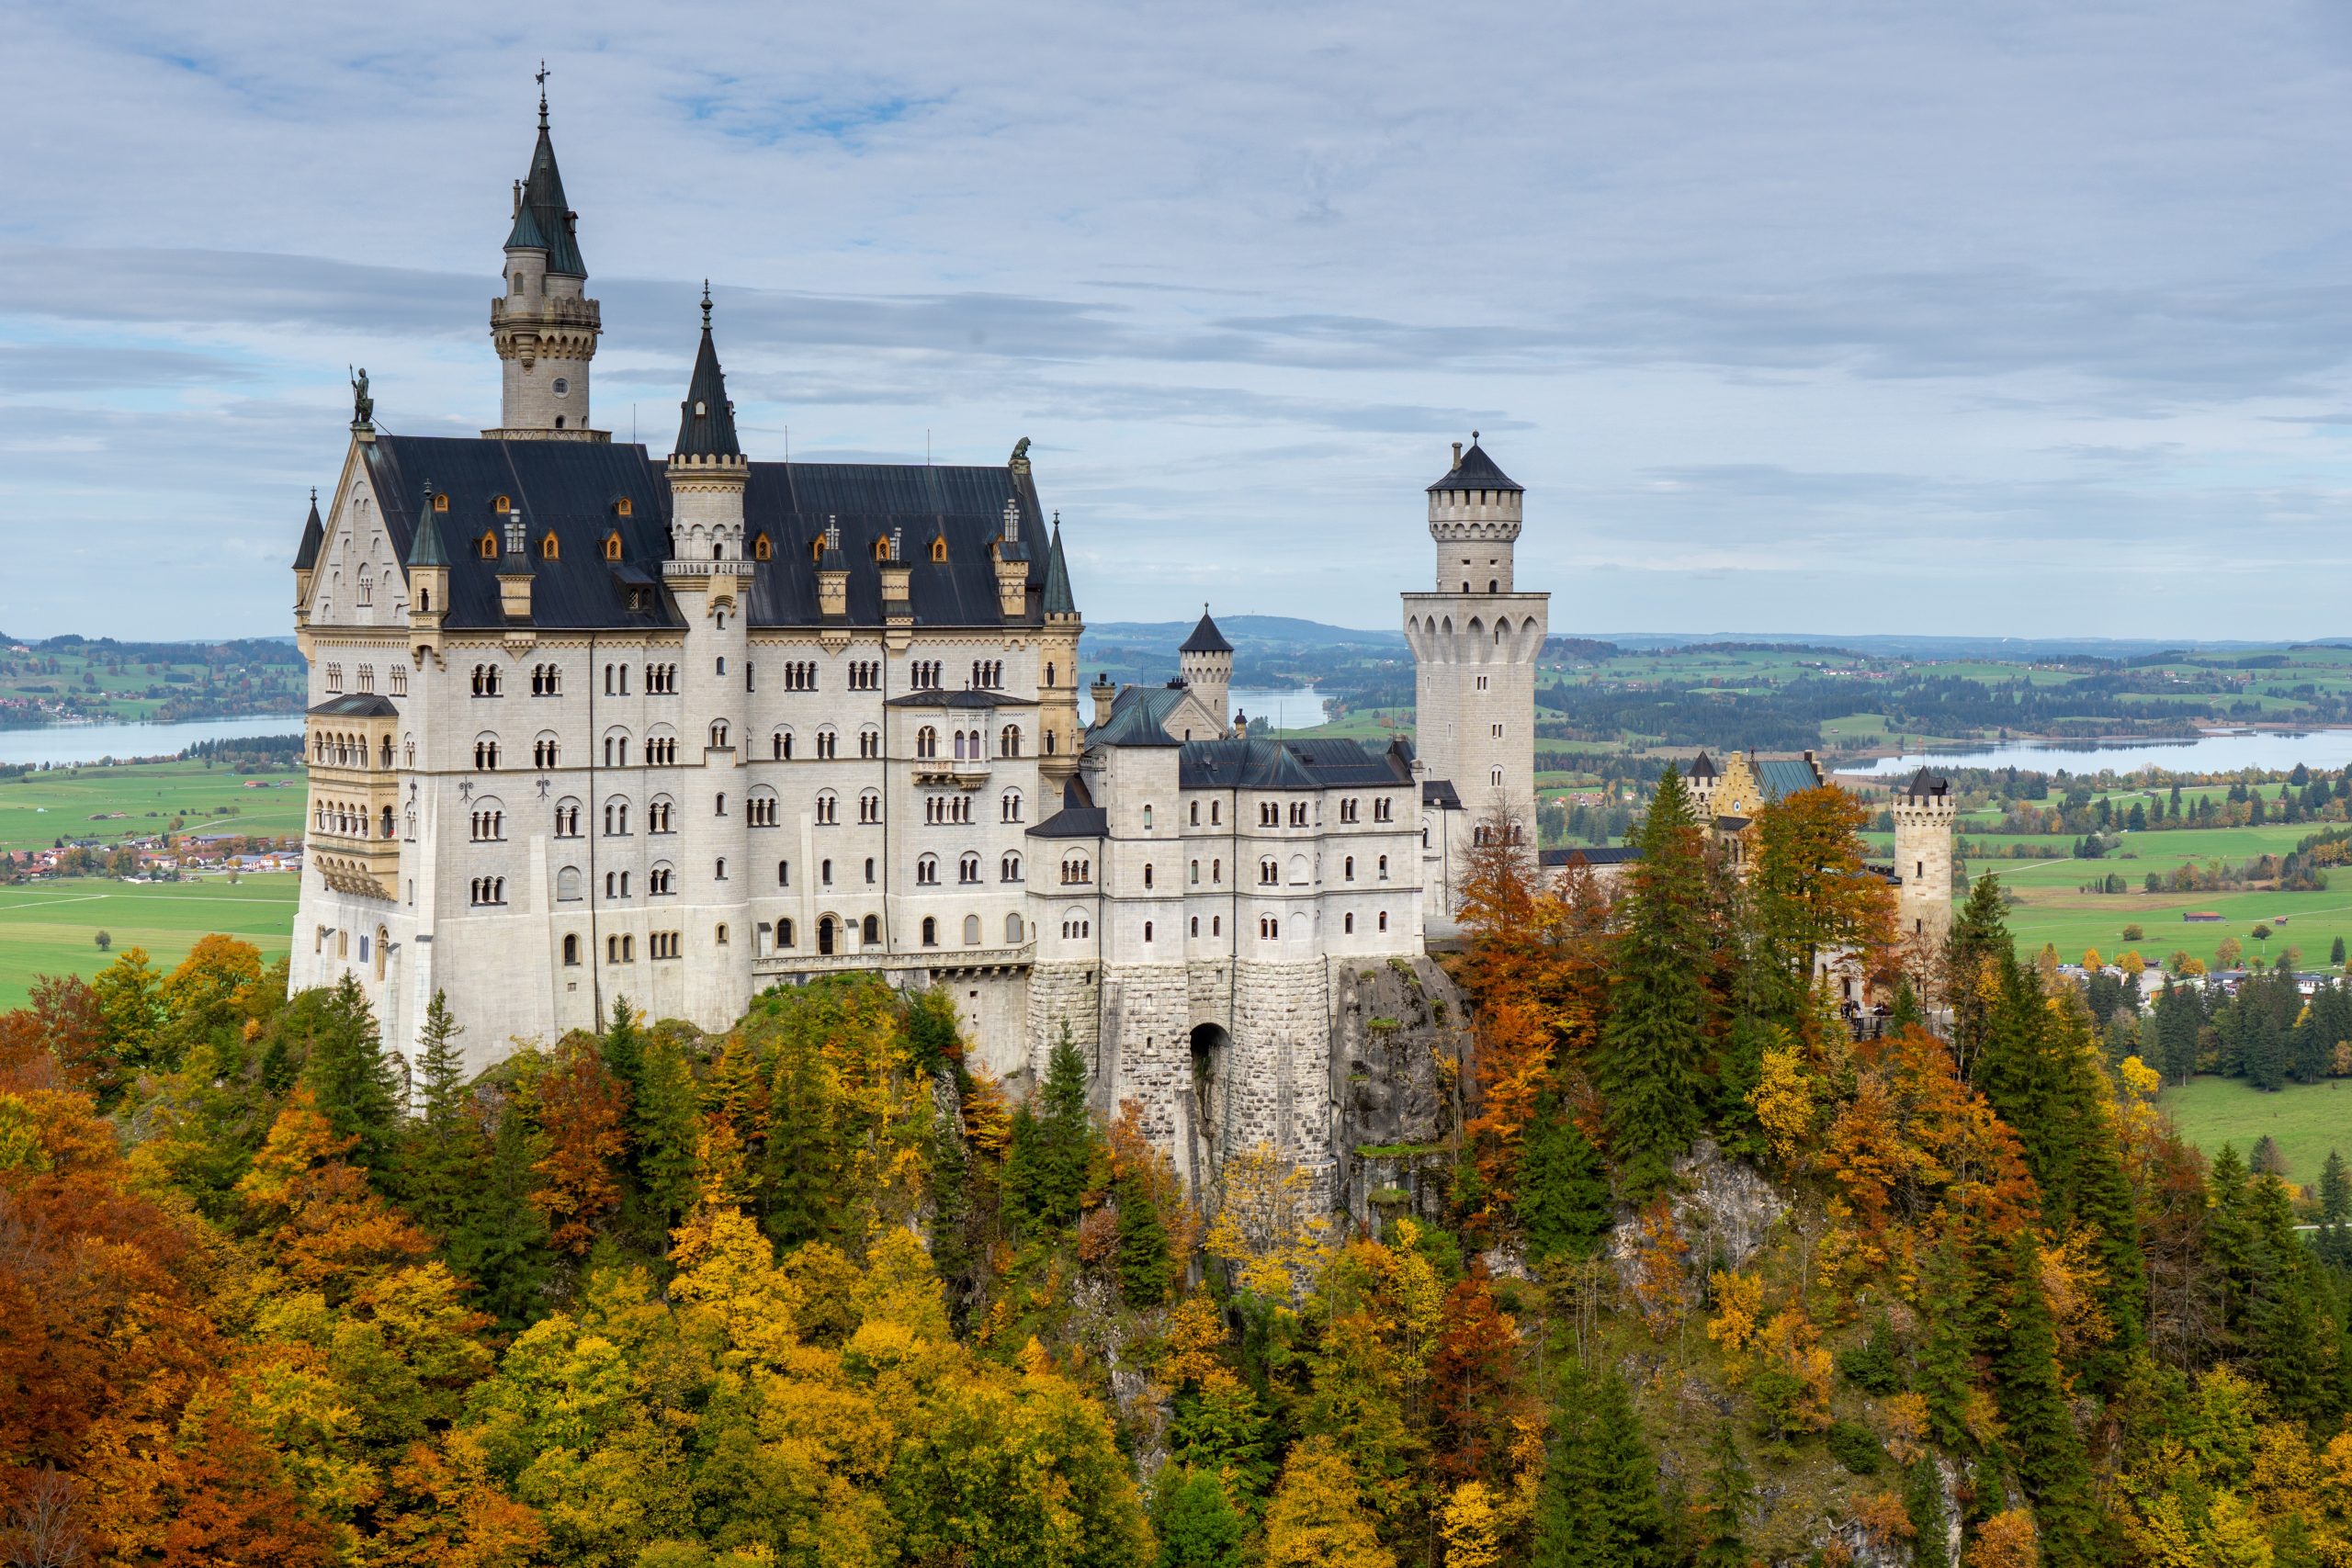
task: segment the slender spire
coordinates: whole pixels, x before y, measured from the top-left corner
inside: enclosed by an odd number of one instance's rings
[[[405,565],[410,568],[429,567],[447,568],[450,564],[438,525],[433,488],[428,480],[423,489],[419,519],[413,536]]]
[[[301,535],[294,567],[296,570],[313,570],[323,545],[323,527],[316,503],[317,491],[313,486],[311,491],[310,509]]]
[[[1042,612],[1048,615],[1077,614],[1063,548],[1057,510],[1053,516],[1053,530],[1042,596]]]
[[[505,248],[544,250],[548,254],[547,271],[552,275],[585,277],[587,272],[575,239],[576,214],[570,209],[552,147],[544,83],[547,73],[543,64],[539,75],[540,97],[537,138],[528,175],[523,183],[513,228]]]
[[[682,421],[673,457],[739,457],[742,455],[710,323],[710,302],[706,281],[703,303],[704,320],[697,354],[686,397],[682,403]]]

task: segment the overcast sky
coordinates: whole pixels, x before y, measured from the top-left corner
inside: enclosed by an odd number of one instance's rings
[[[498,378],[486,325],[545,53],[556,145],[606,332],[595,367],[596,423],[666,452],[694,344],[697,285],[712,279],[722,356],[753,457],[995,463],[1029,435],[1041,494],[1060,514],[1090,621],[1262,611],[1384,627],[1430,570],[1421,491],[1472,428],[1529,493],[1519,581],[1553,592],[1553,629],[2283,637],[2352,634],[2352,295],[2346,187],[2352,154],[2352,9],[2339,5],[1621,5],[944,6],[40,6],[0,0],[0,630],[220,637],[289,631],[290,562],[311,485],[332,485],[347,445],[346,364],[366,364],[385,429],[459,434],[496,422]]]

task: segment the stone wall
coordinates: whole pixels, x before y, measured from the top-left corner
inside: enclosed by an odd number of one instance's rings
[[[1028,1043],[1027,1076],[1030,1083],[1042,1082],[1049,1055],[1065,1022],[1091,1067],[1100,1056],[1100,972],[1093,964],[1039,964],[1031,968],[1027,990]]]
[[[1096,1109],[1107,1117],[1116,1116],[1120,1103],[1130,1098],[1142,1101],[1144,1128],[1157,1145],[1173,1150],[1181,1147],[1190,1133],[1189,1105],[1193,1084],[1190,1012],[1185,967],[1181,964],[1118,964],[1103,970],[1101,1042],[1094,1078]]]

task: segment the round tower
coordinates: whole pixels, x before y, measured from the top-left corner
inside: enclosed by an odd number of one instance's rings
[[[1428,488],[1429,527],[1436,547],[1436,592],[1441,594],[1511,593],[1513,589],[1513,552],[1522,524],[1523,489],[1501,471],[1476,444],[1476,433],[1466,456],[1459,443],[1453,444],[1454,463],[1448,474]]]
[[[577,214],[569,208],[551,143],[542,72],[537,142],[527,176],[514,186],[513,226],[504,247],[503,289],[491,305],[491,331],[502,367],[502,426],[483,433],[491,438],[606,440],[607,433],[591,428],[590,367],[601,332],[600,304],[584,294],[586,272],[576,238]]]
[[[1230,727],[1229,694],[1234,649],[1212,620],[1204,603],[1203,616],[1179,650],[1180,674],[1185,685],[1214,717],[1220,736]]]
[[[1898,897],[1899,935],[1912,948],[1916,961],[1929,962],[1941,952],[1951,924],[1955,802],[1947,779],[1932,774],[1923,766],[1893,800],[1895,870],[1901,883]]]

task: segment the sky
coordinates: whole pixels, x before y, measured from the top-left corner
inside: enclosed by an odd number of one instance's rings
[[[1197,604],[1379,628],[1431,573],[1423,491],[1471,431],[1528,491],[1518,582],[1552,592],[1552,630],[2280,638],[2352,635],[2352,8],[2317,5],[1453,4],[933,5],[193,6],[0,3],[0,631],[216,637],[290,632],[291,562],[311,486],[333,486],[348,446],[348,366],[366,365],[383,429],[449,435],[496,423],[498,378],[486,324],[545,59],[556,147],[605,330],[594,369],[595,423],[668,450],[707,276],[739,425],[753,457],[998,463],[1025,435],[1089,621],[1188,619]]]

